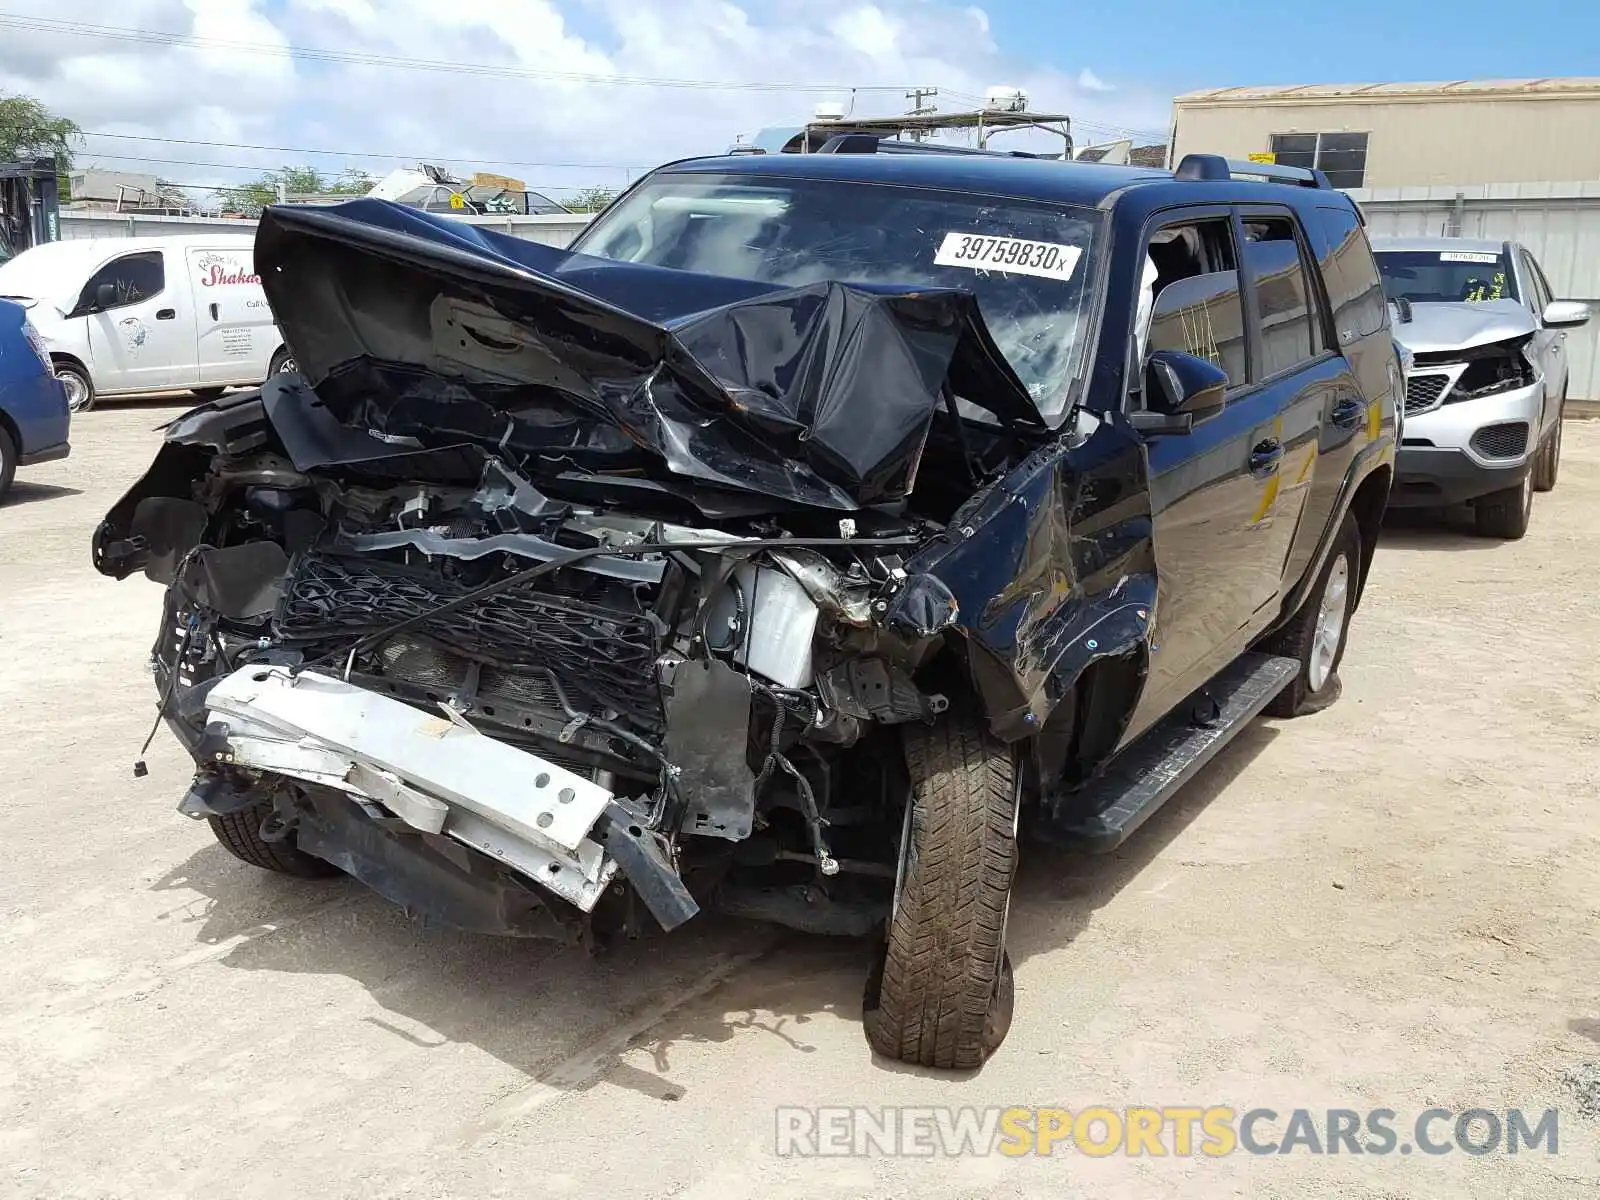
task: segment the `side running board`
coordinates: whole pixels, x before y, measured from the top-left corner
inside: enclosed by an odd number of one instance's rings
[[[1104,774],[1077,792],[1055,798],[1056,805],[1071,804],[1072,815],[1063,814],[1039,833],[1047,840],[1100,854],[1117,848],[1252,720],[1296,676],[1300,664],[1294,659],[1250,652],[1242,656],[1111,761]]]

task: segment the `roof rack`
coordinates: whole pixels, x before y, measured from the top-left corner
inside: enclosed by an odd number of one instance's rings
[[[853,132],[831,136],[815,153],[830,154],[945,154],[1056,160],[1056,156],[1012,150],[992,150],[919,141],[906,141],[874,133]]]
[[[1220,155],[1192,153],[1185,156],[1174,173],[1175,178],[1188,181],[1229,181],[1241,176],[1326,190],[1333,190],[1326,175],[1319,169],[1284,166],[1227,159]]]

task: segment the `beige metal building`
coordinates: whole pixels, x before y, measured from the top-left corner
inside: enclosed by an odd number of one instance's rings
[[[1272,153],[1283,165],[1320,166],[1336,186],[1350,189],[1600,180],[1600,78],[1553,79],[1225,88],[1184,94],[1174,100],[1173,163],[1189,152],[1213,152],[1236,158]]]

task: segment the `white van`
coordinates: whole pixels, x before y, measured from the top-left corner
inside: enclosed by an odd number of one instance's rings
[[[269,374],[292,367],[253,265],[253,235],[197,234],[179,236],[72,240],[37,245],[0,266],[0,295],[23,302],[48,347],[73,411],[89,410],[98,398],[187,389],[208,397],[228,386],[260,384]]]

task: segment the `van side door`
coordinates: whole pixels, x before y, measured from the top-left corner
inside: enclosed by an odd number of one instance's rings
[[[269,359],[277,344],[275,325],[258,275],[254,272],[252,247],[246,244],[190,247],[187,252],[188,277],[196,312],[198,378],[200,386],[253,385],[266,379]]]
[[[196,383],[192,314],[183,280],[173,278],[174,256],[159,248],[120,254],[101,265],[86,282],[69,317],[82,317],[88,325],[91,373],[97,390],[103,394],[193,387]]]

